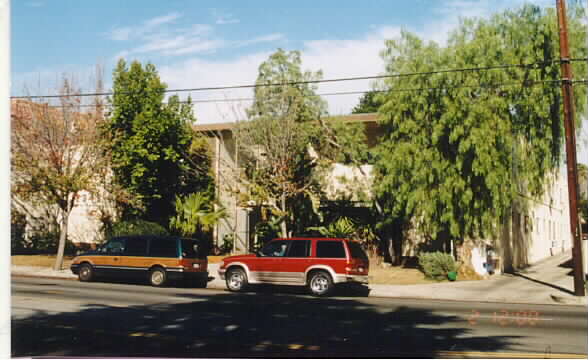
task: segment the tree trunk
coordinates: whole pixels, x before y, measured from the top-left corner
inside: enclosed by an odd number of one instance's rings
[[[388,251],[388,255],[390,259],[390,263],[393,265],[397,265],[398,263],[398,261],[395,250],[394,245],[393,237],[391,236],[389,236],[387,240],[388,240],[388,244],[387,249]]]
[[[64,253],[67,237],[68,227],[68,223],[70,211],[62,211],[62,215],[60,221],[60,236],[59,241],[58,250],[55,263],[53,269],[57,271],[58,270],[62,270]]]
[[[287,238],[288,238],[287,223],[286,224],[287,218],[286,216],[282,217],[281,226],[282,237]],[[286,212],[286,198],[285,194],[282,194],[281,199],[281,211],[285,214]]]

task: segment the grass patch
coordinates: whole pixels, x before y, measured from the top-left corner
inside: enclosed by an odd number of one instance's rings
[[[55,263],[56,255],[11,255],[11,261],[12,265],[25,266],[29,266],[52,267]],[[71,256],[64,256],[63,267],[68,269],[71,264],[73,257]]]

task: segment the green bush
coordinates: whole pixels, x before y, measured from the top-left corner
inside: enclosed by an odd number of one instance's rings
[[[11,215],[11,225],[10,229],[11,233],[11,252],[14,254],[18,254],[24,251],[27,247],[25,239],[26,220],[26,216],[17,212],[13,212]]]
[[[117,236],[142,235],[169,235],[169,232],[165,228],[160,225],[156,223],[137,219],[139,220],[126,221],[122,221],[114,224],[110,230],[106,235],[107,239]]]
[[[457,271],[457,264],[451,255],[446,253],[438,252],[433,252],[431,253],[423,253],[418,256],[418,262],[421,270],[427,278],[439,280],[447,279],[447,274],[453,271]]]

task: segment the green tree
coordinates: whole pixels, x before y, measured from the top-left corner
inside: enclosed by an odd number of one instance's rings
[[[491,234],[506,216],[517,194],[541,195],[548,174],[560,164],[562,146],[562,98],[560,85],[557,20],[553,10],[527,5],[515,10],[509,10],[486,19],[465,19],[451,35],[445,48],[433,42],[426,43],[414,35],[404,32],[399,40],[388,40],[382,53],[388,74],[432,72],[428,75],[390,78],[385,81],[384,103],[380,108],[384,133],[378,148],[376,171],[376,191],[388,219],[412,219],[422,232],[434,239],[452,240]],[[581,20],[583,13],[578,6],[570,11],[569,25],[571,50],[574,57],[586,57],[585,26]],[[504,64],[537,64],[530,66],[513,67],[483,71],[432,73],[441,69],[499,66]],[[586,92],[584,87],[576,87],[575,98],[578,114],[585,108]],[[586,62],[574,62],[574,74],[586,74]],[[394,91],[409,89],[422,88],[418,91]]]
[[[292,209],[302,201],[301,197],[313,192],[314,182],[311,175],[314,166],[308,150],[313,138],[317,133],[318,120],[326,113],[326,104],[315,92],[317,86],[307,82],[320,79],[322,75],[321,71],[314,73],[301,70],[300,52],[296,51],[287,52],[279,49],[260,65],[252,106],[247,111],[248,121],[240,123],[236,130],[237,141],[244,154],[242,159],[246,164],[245,181],[250,199],[259,205],[264,204],[271,206],[274,215],[280,218],[282,236],[288,237],[290,233],[288,226],[296,223],[296,212]],[[268,86],[275,83],[285,84],[278,86]]]
[[[107,168],[107,160],[102,149],[99,127],[104,121],[98,99],[94,111],[90,113],[82,113],[82,98],[78,96],[80,90],[65,76],[60,91],[59,106],[51,106],[30,101],[17,101],[14,105],[11,126],[11,180],[13,205],[17,205],[24,213],[34,213],[45,207],[57,210],[57,217],[59,238],[57,246],[57,254],[54,269],[61,270],[63,263],[63,258],[67,239],[69,219],[82,191],[96,196],[100,190],[100,181]],[[49,233],[50,228],[44,230]]]
[[[379,108],[382,104],[382,99],[379,91],[373,90],[367,92],[363,95],[360,98],[359,104],[355,106],[352,110],[352,114],[369,113],[374,113],[378,112]]]
[[[175,211],[173,207],[175,196],[206,189],[210,186],[209,161],[202,149],[195,149],[193,145],[195,136],[190,127],[195,120],[192,111],[190,99],[185,103],[181,102],[177,96],[172,96],[164,103],[166,84],[161,81],[154,65],[150,64],[143,66],[135,60],[129,67],[122,58],[113,72],[113,95],[110,99],[112,111],[104,132],[109,136],[112,155],[113,169],[116,181],[142,202],[142,208],[125,206],[122,218],[143,217],[167,227],[169,217]]]
[[[351,238],[357,231],[357,227],[351,219],[347,217],[341,217],[336,221],[329,224],[317,227],[310,227],[309,230],[314,230],[319,232],[322,236],[336,238]]]
[[[170,228],[180,232],[184,236],[201,236],[206,232],[210,232],[216,223],[226,216],[226,211],[221,207],[216,208],[213,199],[206,193],[193,193],[183,197],[176,197],[175,206],[176,215],[170,219]]]

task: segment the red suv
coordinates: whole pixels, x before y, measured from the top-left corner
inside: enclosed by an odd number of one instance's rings
[[[349,282],[368,283],[369,259],[358,242],[345,239],[327,238],[290,238],[286,239],[276,239],[271,241],[259,251],[254,254],[231,256],[224,259],[218,271],[221,279],[226,280],[227,288],[231,291],[241,291],[249,284],[261,284],[298,285],[307,286],[314,295],[320,296],[327,295],[333,288],[335,284]]]

